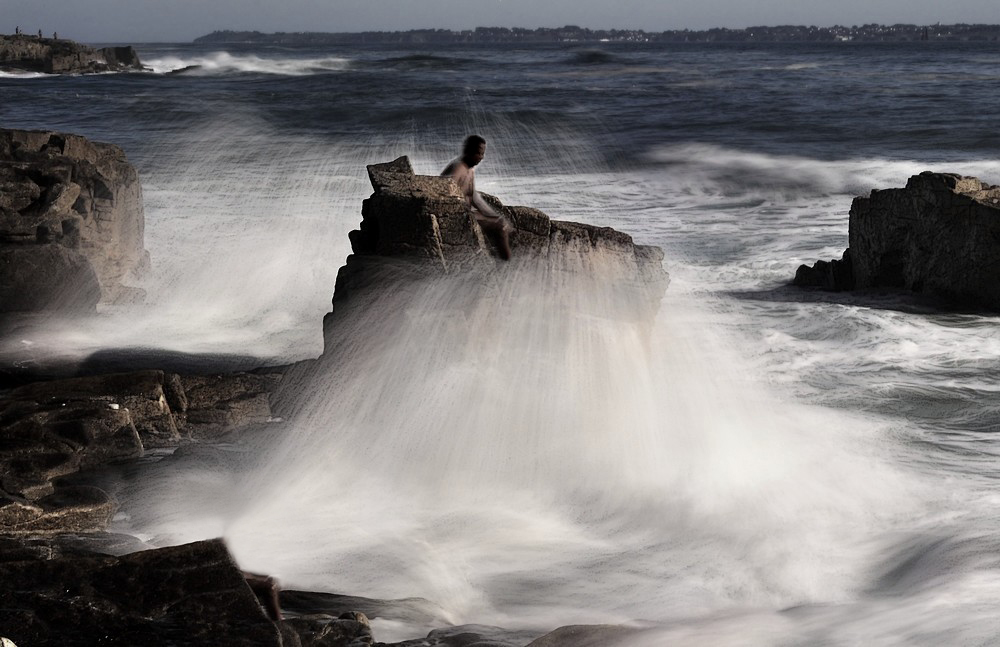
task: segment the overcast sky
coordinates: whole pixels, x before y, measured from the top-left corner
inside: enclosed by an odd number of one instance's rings
[[[324,31],[402,30],[417,28],[470,29],[479,26],[532,27],[556,27],[570,24],[593,28],[640,28],[651,32],[670,29],[792,24],[824,26],[874,23],[1000,23],[1000,0],[761,0],[0,0],[0,33],[12,33],[17,25],[31,34],[41,28],[48,37],[55,30],[63,36],[83,42],[185,42],[215,30]]]

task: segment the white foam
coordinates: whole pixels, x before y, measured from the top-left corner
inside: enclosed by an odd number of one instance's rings
[[[200,56],[165,56],[144,60],[144,65],[151,68],[157,73],[167,73],[181,71],[194,75],[210,75],[236,73],[257,73],[296,76],[300,76],[326,72],[342,71],[349,67],[350,59],[332,56],[316,58],[271,58],[248,54],[241,55],[220,51]]]

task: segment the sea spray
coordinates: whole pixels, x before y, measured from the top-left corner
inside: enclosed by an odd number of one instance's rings
[[[130,496],[140,531],[172,541],[192,540],[206,530],[213,498],[219,501],[211,531],[221,530],[243,566],[276,574],[291,587],[391,598],[418,596],[434,602],[448,622],[479,622],[538,629],[577,622],[662,621],[747,605],[787,605],[848,598],[864,579],[871,542],[917,506],[919,484],[886,463],[875,426],[853,417],[782,402],[748,375],[725,333],[703,325],[700,305],[667,297],[657,323],[635,317],[612,289],[598,289],[578,267],[540,273],[529,263],[514,263],[483,277],[455,276],[426,281],[354,316],[331,355],[314,363],[294,387],[307,394],[278,436],[238,462],[228,476],[205,477],[176,464],[164,483],[153,482]]]

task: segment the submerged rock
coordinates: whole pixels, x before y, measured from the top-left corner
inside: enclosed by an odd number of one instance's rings
[[[826,265],[821,261],[811,268],[802,265],[796,275],[795,284],[835,290],[898,289],[932,297],[948,303],[997,310],[1000,306],[1000,187],[989,185],[975,178],[943,173],[924,172],[909,179],[905,188],[872,191],[869,196],[855,198],[850,211],[849,248],[842,260]]]
[[[0,35],[0,70],[36,72],[51,74],[80,74],[144,69],[133,46],[109,47],[98,49],[69,40],[52,38],[40,38],[32,35],[18,34],[16,35]]]
[[[143,273],[149,265],[148,253],[144,248],[144,218],[141,187],[136,170],[116,145],[88,141],[85,137],[54,132],[0,129],[0,312],[50,310],[73,312],[92,310],[98,302],[117,303],[141,300],[143,292],[126,284]]]

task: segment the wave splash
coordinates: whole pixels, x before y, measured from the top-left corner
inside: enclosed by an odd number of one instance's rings
[[[146,60],[144,64],[158,74],[213,75],[240,73],[251,73],[277,75],[301,76],[347,70],[351,64],[351,59],[330,56],[317,58],[267,58],[251,54],[243,55],[234,54],[224,51],[220,51],[200,56],[190,57],[168,56]]]
[[[700,194],[737,195],[755,194],[788,198],[816,197],[840,194],[863,195],[873,189],[902,186],[909,177],[924,171],[953,172],[985,178],[1000,177],[1000,162],[993,160],[958,160],[948,163],[930,163],[903,159],[865,158],[829,160],[803,156],[760,153],[706,143],[687,143],[655,148],[645,154],[645,159],[654,165],[667,167],[673,182],[689,187],[697,187]]]
[[[351,342],[337,352],[337,361],[295,385],[305,400],[277,442],[243,461],[228,475],[215,464],[174,465],[159,481],[147,477],[128,498],[132,525],[161,541],[183,541],[223,532],[242,566],[279,575],[290,587],[340,591],[380,598],[423,597],[439,605],[450,622],[480,622],[523,628],[700,614],[739,605],[779,606],[848,596],[865,578],[869,555],[865,543],[925,501],[911,481],[888,463],[870,426],[822,411],[781,403],[749,379],[725,339],[699,325],[697,307],[674,300],[664,306],[669,315],[653,329],[622,319],[614,295],[581,289],[570,272],[544,276],[511,265],[474,305],[468,304],[468,284],[454,278],[426,284],[404,310],[390,300],[376,305],[343,333]]]

